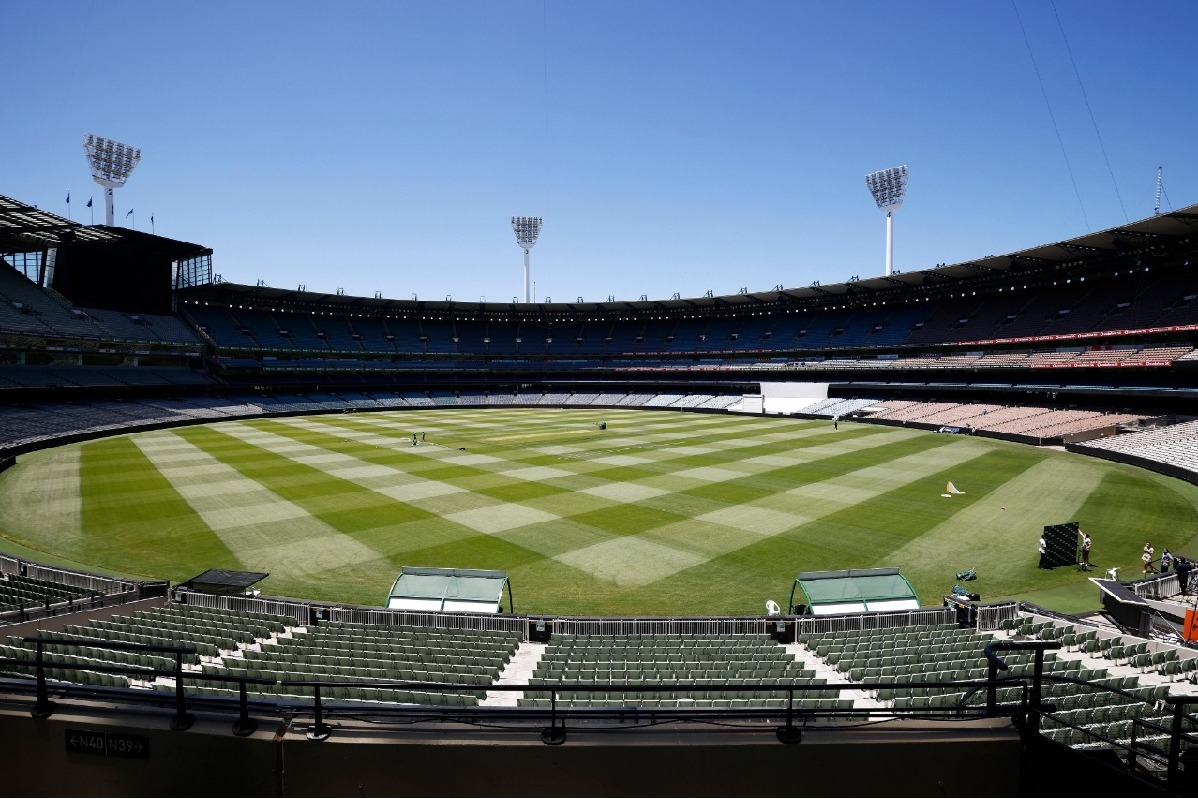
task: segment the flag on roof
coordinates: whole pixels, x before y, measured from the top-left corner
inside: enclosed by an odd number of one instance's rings
[[[86,207],[91,208],[92,206],[92,200],[90,197],[86,205]]]
[[[66,197],[66,202],[69,206],[70,200],[70,196],[69,191]]]
[[[127,212],[126,217],[127,218],[133,213],[133,209],[131,209]]]

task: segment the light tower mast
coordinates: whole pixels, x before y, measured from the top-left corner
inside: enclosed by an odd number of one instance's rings
[[[520,217],[512,216],[511,221],[517,243],[524,251],[524,300],[527,304],[532,302],[530,276],[530,251],[536,242],[542,227],[543,221],[542,217]]]
[[[113,189],[124,185],[131,172],[140,161],[141,151],[119,142],[90,134],[86,134],[82,143],[94,180],[105,189],[106,226],[114,226],[114,206]]]
[[[892,214],[902,206],[908,177],[908,167],[904,165],[868,174],[864,177],[866,184],[880,209],[886,212],[886,242],[885,275],[890,276],[892,272],[893,258],[893,225]]]

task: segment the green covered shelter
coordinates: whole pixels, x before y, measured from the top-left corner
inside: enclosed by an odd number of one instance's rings
[[[512,595],[506,571],[403,566],[393,585],[386,603],[386,608],[419,611],[497,613],[502,610],[502,597],[506,586],[509,612],[513,609]]]
[[[800,591],[808,613],[815,615],[826,615],[861,612],[874,612],[919,609],[919,601],[914,589],[897,567],[803,572],[799,573],[792,588],[789,613],[796,613],[795,594]]]

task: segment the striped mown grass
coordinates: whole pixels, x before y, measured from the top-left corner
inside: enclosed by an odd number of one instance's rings
[[[570,614],[757,614],[768,597],[785,604],[797,571],[900,565],[926,604],[938,604],[959,571],[974,567],[980,579],[971,586],[986,599],[1021,597],[1073,611],[1096,606],[1097,591],[1077,569],[1037,570],[1036,542],[1042,525],[1076,520],[1095,537],[1094,565],[1136,575],[1143,541],[1176,550],[1191,546],[1198,515],[1198,487],[1133,468],[989,439],[931,434],[895,427],[730,415],[607,409],[439,409],[230,422],[126,435],[34,453],[0,476],[0,526],[14,554],[125,575],[183,580],[211,567],[269,572],[265,593],[379,605],[402,564],[508,570],[519,611]],[[941,497],[949,480],[966,494]],[[412,432],[425,433],[425,443],[412,447]]]

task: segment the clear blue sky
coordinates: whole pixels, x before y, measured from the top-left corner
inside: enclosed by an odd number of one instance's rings
[[[87,223],[89,196],[103,222],[102,190],[91,181],[80,142],[87,131],[141,147],[143,160],[117,195],[117,222],[166,235],[213,247],[215,269],[228,281],[404,298],[505,301],[522,295],[522,256],[509,225],[511,215],[541,215],[546,225],[532,256],[537,300],[587,301],[735,293],[877,275],[883,271],[884,219],[864,185],[865,173],[904,163],[912,170],[906,204],[895,216],[895,267],[907,271],[1030,247],[1152,215],[1157,165],[1164,166],[1165,210],[1198,202],[1198,111],[1193,84],[1198,3],[1011,0],[988,2],[731,2],[626,0],[551,2],[71,2],[0,0],[7,77],[0,137],[1,193],[64,215]]]

